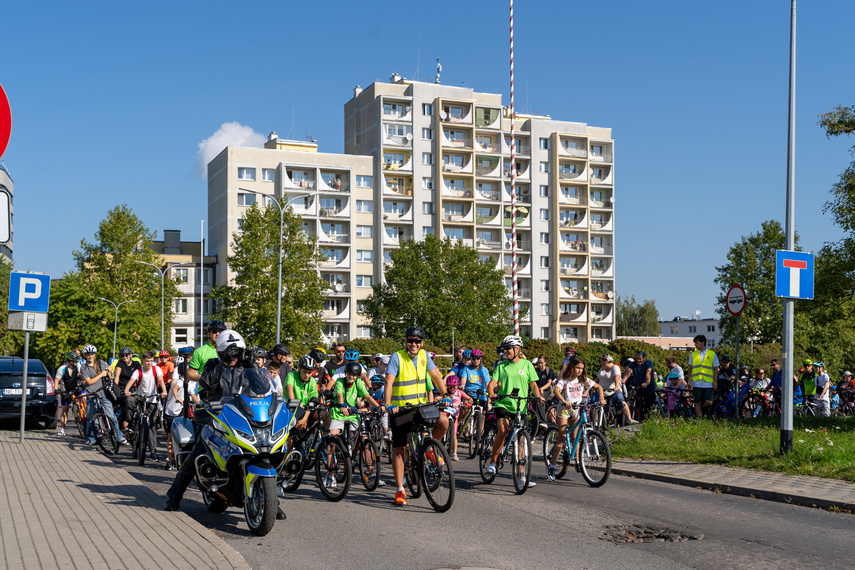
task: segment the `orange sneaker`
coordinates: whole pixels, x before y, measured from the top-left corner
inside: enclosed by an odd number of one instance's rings
[[[435,465],[443,465],[444,461],[442,457],[437,457],[432,447],[425,452],[425,456],[429,461]]]
[[[401,490],[396,493],[395,500],[395,505],[398,506],[406,506],[407,504],[405,491]]]

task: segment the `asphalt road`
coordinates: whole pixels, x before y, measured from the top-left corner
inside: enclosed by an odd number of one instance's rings
[[[423,496],[404,508],[394,507],[391,485],[368,494],[355,479],[348,497],[338,503],[327,502],[318,490],[313,477],[308,475],[298,491],[279,500],[289,519],[277,522],[271,534],[261,539],[248,533],[241,510],[232,508],[220,515],[212,515],[202,506],[200,494],[191,486],[181,508],[212,529],[245,557],[254,568],[283,567],[411,568],[424,569],[469,566],[509,569],[567,566],[586,568],[809,568],[854,567],[851,545],[855,535],[855,516],[727,495],[613,475],[603,488],[591,489],[573,469],[562,482],[547,482],[542,462],[532,468],[539,484],[520,497],[514,494],[507,467],[490,486],[481,482],[475,461],[454,462],[459,488],[450,512],[435,514]],[[675,543],[617,544],[599,538],[605,526],[622,524],[664,527],[704,538]],[[175,473],[161,470],[163,465],[139,467],[126,450],[115,460],[161,495],[165,493]],[[383,477],[391,482],[391,471],[385,464]]]

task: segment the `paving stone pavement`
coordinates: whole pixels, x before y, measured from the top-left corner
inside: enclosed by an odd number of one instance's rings
[[[60,437],[48,432],[26,432],[23,444],[18,443],[19,432],[0,430],[0,478],[3,488],[0,492],[0,567],[14,569],[49,569],[188,568],[243,569],[251,568],[238,552],[202,525],[182,512],[161,512],[165,500],[126,471],[117,466],[96,447],[87,446],[75,437]]]
[[[742,496],[814,507],[855,510],[855,484],[839,480],[810,476],[795,476],[774,472],[758,471],[742,468],[672,461],[619,459],[613,462],[614,474],[634,476],[641,478],[708,489]]]

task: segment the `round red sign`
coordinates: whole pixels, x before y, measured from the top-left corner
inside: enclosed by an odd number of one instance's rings
[[[8,99],[2,85],[0,85],[0,158],[3,155],[7,147],[10,137],[12,124],[10,107]]]
[[[744,289],[739,285],[734,285],[727,291],[726,300],[727,309],[732,315],[737,316],[742,312],[745,307],[746,301],[746,294]]]

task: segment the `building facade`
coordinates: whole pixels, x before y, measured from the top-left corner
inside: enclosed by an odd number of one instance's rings
[[[433,234],[463,241],[504,271],[510,291],[512,270],[511,195],[511,168],[515,168],[517,275],[522,318],[521,332],[532,338],[545,338],[564,343],[614,339],[615,260],[614,225],[614,144],[610,129],[554,120],[548,117],[517,114],[515,124],[515,164],[511,164],[510,110],[502,105],[500,95],[475,92],[467,88],[408,81],[396,75],[387,83],[376,82],[366,89],[356,88],[352,99],[345,105],[345,153],[374,157],[374,256],[384,263],[375,265],[375,279],[382,279],[382,266],[391,262],[390,253],[404,241]]]
[[[714,318],[702,319],[698,318],[694,319],[687,317],[674,317],[674,319],[667,321],[659,321],[660,333],[661,337],[665,338],[670,337],[686,337],[690,339],[699,334],[703,334],[707,339],[707,347],[713,348],[720,344],[720,332],[719,320]]]
[[[0,163],[0,192],[6,193],[9,197],[8,201],[9,207],[9,241],[0,244],[0,258],[5,259],[6,262],[12,262],[13,258],[13,206],[14,184],[5,165],[6,164]]]

